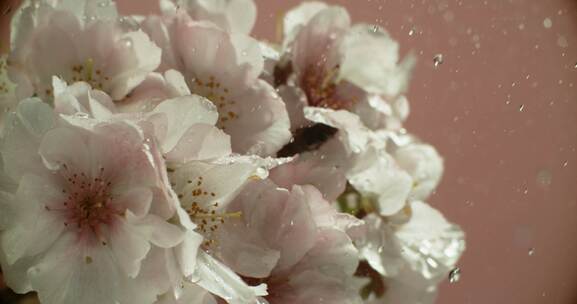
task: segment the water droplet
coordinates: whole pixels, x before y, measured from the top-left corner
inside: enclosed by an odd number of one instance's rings
[[[380,28],[376,25],[374,25],[372,29],[373,34],[374,33],[377,33],[379,29]]]
[[[522,103],[519,107],[519,112],[523,112],[523,111],[525,107],[524,103],[523,105]]]
[[[562,166],[563,167],[567,167],[568,163],[568,161],[565,161]]]
[[[574,65],[574,68],[577,69],[577,61]]]
[[[415,29],[413,28],[412,27],[408,33],[409,36],[413,36],[415,33]]]
[[[552,20],[549,18],[545,18],[543,22],[543,26],[546,28],[551,28],[552,26]]]
[[[534,248],[530,248],[528,252],[529,257],[530,256],[533,256],[535,252],[535,249]]]
[[[450,271],[449,276],[449,282],[451,283],[455,283],[459,281],[460,280],[461,272],[460,268],[457,267]]]
[[[537,175],[537,182],[542,185],[545,186],[547,186],[551,184],[552,180],[552,175],[550,171],[545,169],[541,170],[540,170]]]
[[[443,54],[436,54],[433,59],[434,66],[435,68],[444,63],[444,58]]]

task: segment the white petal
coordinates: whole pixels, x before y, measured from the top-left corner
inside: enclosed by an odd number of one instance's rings
[[[190,14],[195,20],[207,20],[216,24],[225,30],[247,34],[251,32],[256,20],[256,6],[253,0],[180,0],[179,2]]]
[[[345,79],[371,93],[384,94],[388,96],[395,96],[403,92],[407,87],[411,69],[414,64],[414,58],[410,56],[403,62],[397,66],[398,56],[398,44],[389,37],[388,34],[377,29],[373,26],[360,24],[353,27],[345,37],[341,45],[341,51],[344,55],[340,66],[339,75],[340,79]]]
[[[236,274],[221,263],[203,251],[200,251],[198,255],[198,262],[197,269],[194,275],[195,283],[216,295],[222,298],[230,304],[242,304],[255,302],[257,296],[267,295],[265,283],[255,287],[249,286]]]

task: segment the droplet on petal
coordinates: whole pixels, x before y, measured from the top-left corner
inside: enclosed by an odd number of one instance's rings
[[[459,281],[460,280],[461,272],[460,268],[457,267],[450,271],[449,276],[449,282],[451,283],[455,283]]]

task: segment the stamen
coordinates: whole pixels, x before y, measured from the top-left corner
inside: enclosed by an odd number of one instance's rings
[[[94,62],[92,58],[88,58],[86,61],[85,65],[86,71],[85,77],[88,82],[90,82],[92,79],[92,75],[94,66]]]

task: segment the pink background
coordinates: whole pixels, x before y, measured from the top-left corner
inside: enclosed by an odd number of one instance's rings
[[[494,0],[490,1],[444,0],[437,1],[379,0],[335,0],[327,2],[343,5],[349,9],[355,21],[382,25],[401,43],[403,54],[412,49],[419,60],[409,92],[412,110],[407,129],[436,146],[445,157],[446,173],[437,193],[430,201],[451,220],[461,225],[467,234],[468,248],[459,266],[462,274],[459,282],[442,286],[439,303],[449,304],[521,303],[526,304],[549,303],[572,304],[577,302],[577,0]],[[275,39],[278,18],[289,8],[300,2],[296,0],[256,0],[260,12],[255,32],[258,38]],[[156,0],[136,1],[120,1],[121,12],[145,14],[155,7]],[[443,53],[444,63],[434,69],[433,56]],[[8,13],[0,23],[0,28],[6,36]],[[8,1],[2,1],[0,13],[5,11]],[[4,42],[0,49],[7,50]]]

